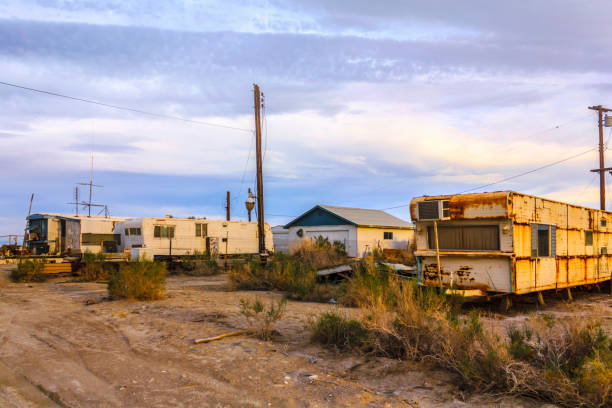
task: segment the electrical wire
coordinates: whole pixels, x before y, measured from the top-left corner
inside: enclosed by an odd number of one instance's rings
[[[581,156],[593,151],[597,150],[597,148],[590,148],[590,149],[574,155],[565,158],[539,167],[534,169],[529,170],[519,174],[501,179],[494,182],[479,186],[469,189],[463,191],[455,194],[463,194],[472,191],[488,187],[507,181],[511,180],[533,173],[562,163]],[[409,203],[381,209],[382,210],[387,210],[399,208],[409,206],[410,203]]]
[[[0,81],[0,85],[3,85],[48,95],[81,102],[97,105],[109,108],[137,113],[154,117],[174,120],[201,125],[223,128],[246,132],[253,133],[253,130],[214,123],[195,120],[181,117],[149,112],[139,109],[110,104],[96,101],[43,90],[6,82]]]
[[[521,138],[516,139],[512,140],[515,142],[520,141],[526,141],[536,136],[549,132],[560,129],[571,123],[584,119],[592,116],[589,113],[588,115],[577,117],[567,121],[546,129],[531,133]],[[369,191],[367,193],[369,194],[405,183],[411,180],[406,178],[391,184],[387,184]],[[518,147],[517,145],[514,145],[502,150],[489,153],[489,156],[496,154],[500,154],[514,149]]]

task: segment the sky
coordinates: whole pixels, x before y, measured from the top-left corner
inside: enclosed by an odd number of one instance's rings
[[[232,218],[246,219],[245,201],[248,188],[255,190],[253,83],[259,84],[265,98],[264,143],[265,220],[272,225],[283,224],[317,204],[383,209],[410,221],[407,203],[416,196],[478,191],[513,190],[594,207],[599,204],[597,175],[588,171],[597,166],[597,135],[596,114],[587,106],[612,104],[612,30],[605,1],[572,0],[516,2],[465,1],[265,0],[260,1],[172,0],[153,2],[146,0],[0,0],[0,81],[144,111],[244,129],[238,130],[142,115],[0,85],[0,161],[2,165],[0,204],[0,236],[22,232],[31,192],[35,194],[32,211],[71,213],[75,183],[89,181],[90,159],[93,152],[94,182],[105,187],[94,190],[94,202],[108,204],[111,215],[136,217],[165,215],[223,217],[226,191],[232,192]],[[490,186],[483,186],[576,155],[572,160]],[[81,199],[89,192],[80,187]],[[607,200],[612,206],[612,186]],[[605,128],[606,141],[612,128]]]

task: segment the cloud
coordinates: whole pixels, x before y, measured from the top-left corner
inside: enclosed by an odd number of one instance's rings
[[[612,34],[598,3],[559,2],[553,7],[544,2],[488,7],[484,2],[442,3],[339,1],[280,2],[268,0],[249,2],[196,2],[176,0],[151,7],[149,1],[112,1],[6,0],[0,7],[0,73],[0,80],[118,105],[248,129],[253,129],[253,82],[260,84],[265,95],[265,158],[266,212],[292,215],[319,203],[382,208],[404,203],[415,195],[457,192],[512,176],[595,146],[596,130],[593,114],[585,108],[595,103],[605,103],[612,77],[608,69],[612,56],[604,39]],[[67,211],[74,183],[88,178],[90,150],[94,151],[95,180],[106,187],[96,193],[96,200],[110,204],[113,214],[223,215],[222,202],[226,189],[231,191],[237,213],[241,212],[246,188],[255,186],[252,133],[165,120],[1,86],[0,135],[3,142],[0,159],[17,176],[5,182],[7,192],[0,204],[1,213],[22,220],[24,201],[35,190],[37,209]],[[492,187],[570,198],[592,179],[588,169],[594,167],[595,153]],[[394,209],[394,213],[407,219],[406,208]],[[273,215],[274,222],[288,220]]]

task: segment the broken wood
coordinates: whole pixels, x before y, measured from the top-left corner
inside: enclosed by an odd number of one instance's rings
[[[248,330],[241,330],[239,331],[238,331],[227,333],[220,335],[212,337],[196,339],[194,340],[194,344],[207,343],[229,337],[237,336],[250,333],[250,331]]]

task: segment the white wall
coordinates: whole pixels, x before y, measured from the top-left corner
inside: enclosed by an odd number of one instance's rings
[[[258,254],[258,238],[257,223],[253,222],[230,221],[199,219],[160,218],[145,218],[143,219],[131,219],[124,222],[120,229],[122,233],[122,241],[126,249],[130,249],[132,259],[137,259],[140,255],[150,260],[155,255],[170,255],[170,242],[172,246],[172,255],[179,255],[206,251],[206,236],[200,237],[195,235],[196,228],[195,224],[207,224],[207,237],[213,237],[218,239],[218,254]],[[154,229],[155,225],[168,226],[175,226],[174,238],[162,237],[154,237]],[[268,224],[265,224],[265,238],[266,248],[271,251],[274,247],[272,232]],[[125,228],[141,228],[141,236],[125,235]]]
[[[272,230],[274,246],[274,251],[277,252],[287,253],[289,250],[289,230],[284,228],[283,226],[277,226],[270,229]]]
[[[358,250],[358,256],[361,257],[375,248],[407,250],[414,239],[414,230],[412,229],[375,228],[365,228],[361,227],[357,228]],[[384,232],[393,232],[393,239],[389,240],[384,240]]]
[[[294,226],[290,227],[288,237],[289,251],[298,246],[301,241],[313,238],[319,235],[329,238],[331,243],[332,241],[342,234],[347,237],[345,244],[348,256],[353,257],[358,257],[357,240],[357,227],[350,225],[336,225],[334,226]],[[303,229],[303,236],[299,237],[296,232]]]

